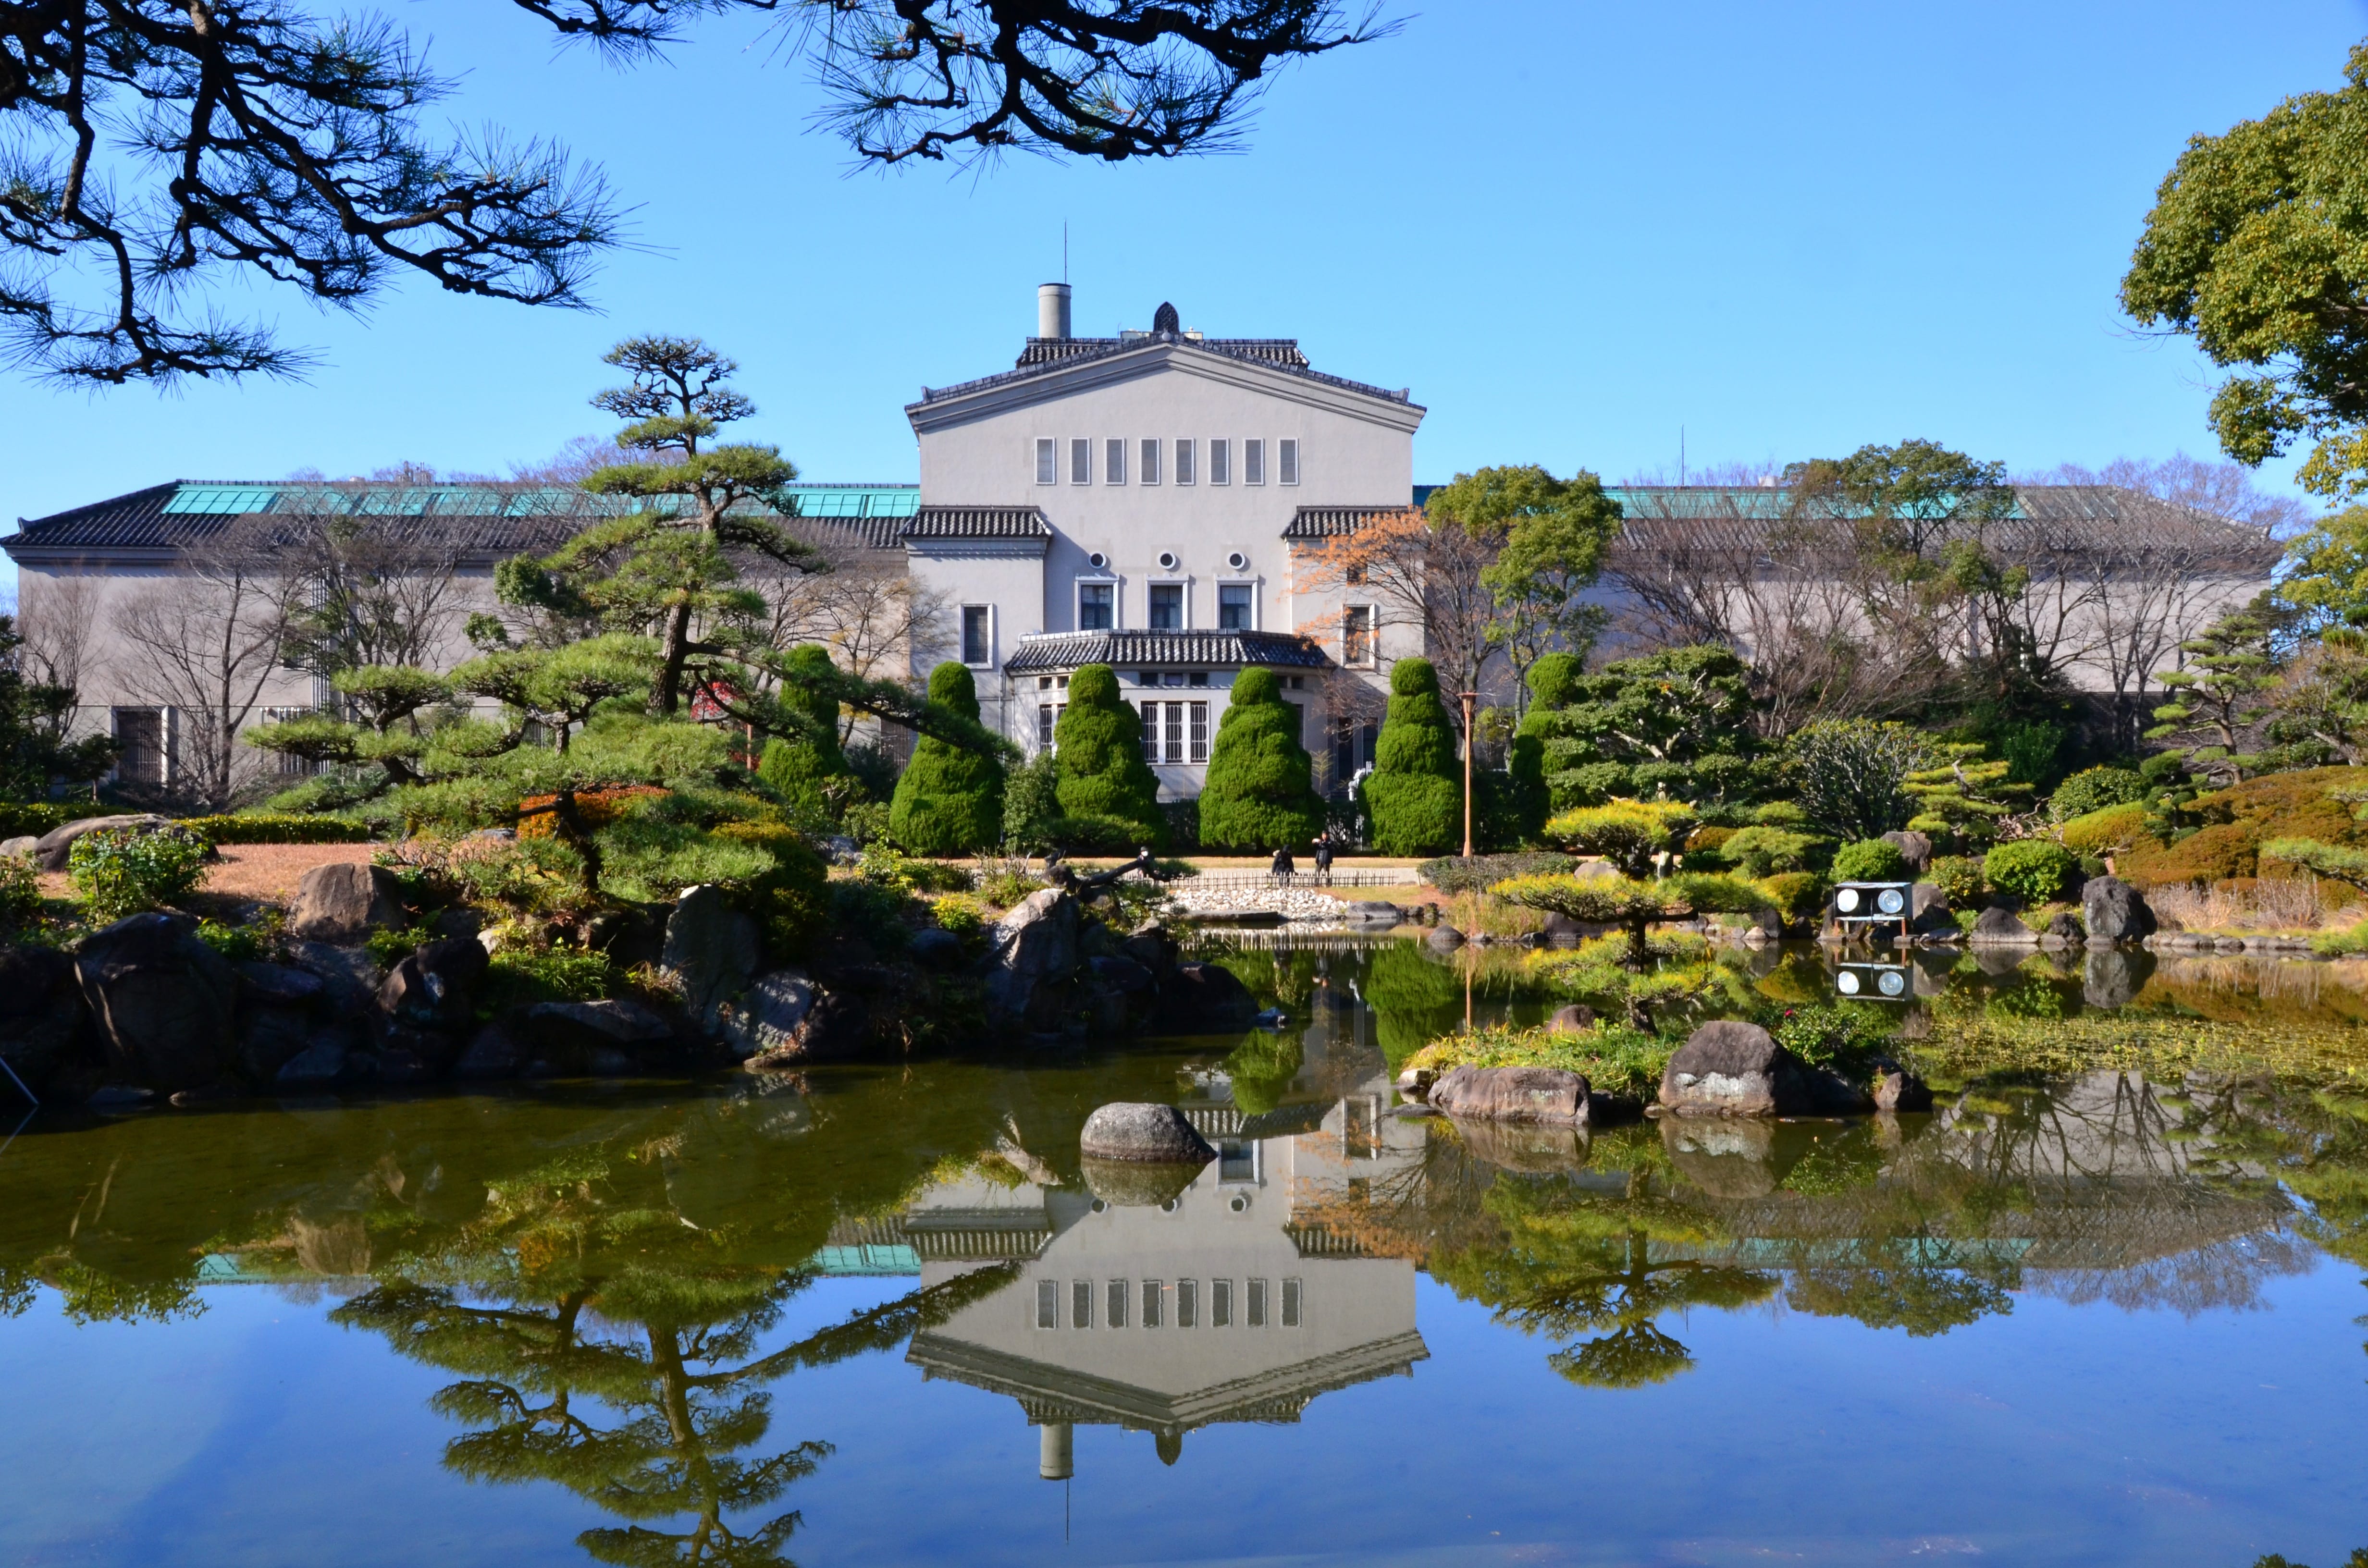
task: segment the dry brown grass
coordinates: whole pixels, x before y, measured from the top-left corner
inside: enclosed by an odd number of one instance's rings
[[[2158,917],[2187,931],[2263,931],[2299,932],[2349,927],[2368,916],[2368,911],[2352,905],[2335,911],[2324,907],[2320,889],[2306,878],[2270,878],[2227,885],[2175,884],[2149,889],[2145,898]]]

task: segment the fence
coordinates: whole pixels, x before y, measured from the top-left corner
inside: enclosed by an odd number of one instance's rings
[[[1174,879],[1165,885],[1214,892],[1263,891],[1285,888],[1304,890],[1406,887],[1420,881],[1412,868],[1390,869],[1335,868],[1328,875],[1304,868],[1286,882],[1265,871],[1239,870],[1205,871],[1194,877]]]

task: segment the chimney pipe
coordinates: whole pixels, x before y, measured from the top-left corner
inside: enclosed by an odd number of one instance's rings
[[[1071,336],[1071,287],[1065,283],[1044,283],[1038,290],[1038,338],[1065,340]]]

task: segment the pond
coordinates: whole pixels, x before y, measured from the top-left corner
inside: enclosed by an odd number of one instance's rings
[[[931,1061],[703,1083],[33,1119],[0,1155],[0,1564],[1136,1563],[1877,1563],[1956,1554],[2019,1563],[2339,1564],[2367,1539],[2368,1095],[2342,1074],[2014,1067],[1947,1083],[1932,1116],[1546,1132],[1396,1116],[1389,1063],[1464,1013],[1535,1016],[1486,970],[1346,943],[1232,960],[1294,1016],[1290,1033],[992,1061]],[[2169,977],[2166,961],[2111,1003],[2232,1028],[2272,1014],[2343,1030],[2357,999],[2341,971],[2303,964]],[[1182,1192],[1098,1192],[1078,1174],[1077,1132],[1093,1107],[1118,1098],[1177,1102],[1221,1153]],[[1930,1031],[2010,997],[2008,1017],[2102,1012],[2078,956],[1909,983]],[[1778,953],[1760,977],[1804,986],[1833,971],[1815,954]]]

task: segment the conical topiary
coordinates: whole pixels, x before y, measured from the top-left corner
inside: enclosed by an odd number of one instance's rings
[[[1058,771],[1057,796],[1064,817],[1126,824],[1142,845],[1156,848],[1165,843],[1165,820],[1156,803],[1157,779],[1142,756],[1142,722],[1135,710],[1121,698],[1116,675],[1107,665],[1087,665],[1071,676],[1067,704],[1054,730]]]
[[[1311,841],[1325,825],[1325,806],[1313,789],[1311,759],[1299,740],[1299,713],[1282,699],[1276,676],[1264,668],[1250,668],[1236,677],[1216,734],[1199,805],[1200,836],[1203,846],[1255,851],[1298,846]]]
[[[1534,661],[1525,679],[1531,701],[1508,749],[1508,768],[1520,842],[1536,841],[1551,812],[1551,790],[1545,776],[1545,742],[1552,730],[1554,715],[1570,699],[1575,681],[1583,671],[1581,660],[1567,653],[1548,653]]]
[[[1372,826],[1372,846],[1383,854],[1432,856],[1460,846],[1462,831],[1461,767],[1453,731],[1440,696],[1436,671],[1426,658],[1399,659],[1392,670],[1390,699],[1377,745],[1374,767],[1363,784],[1363,798]]]
[[[760,778],[782,795],[795,815],[834,816],[825,782],[848,776],[849,770],[837,736],[838,703],[827,691],[792,679],[783,685],[783,703],[796,710],[814,726],[810,733],[772,738],[765,745],[757,770]],[[815,643],[793,648],[786,662],[793,674],[826,676],[834,673],[827,651]]]
[[[905,851],[924,855],[962,854],[996,844],[1002,825],[1004,773],[999,761],[926,735],[920,739],[896,786],[890,811],[890,835]],[[933,669],[928,688],[930,699],[975,721],[979,711],[972,673],[961,664],[947,661]]]

